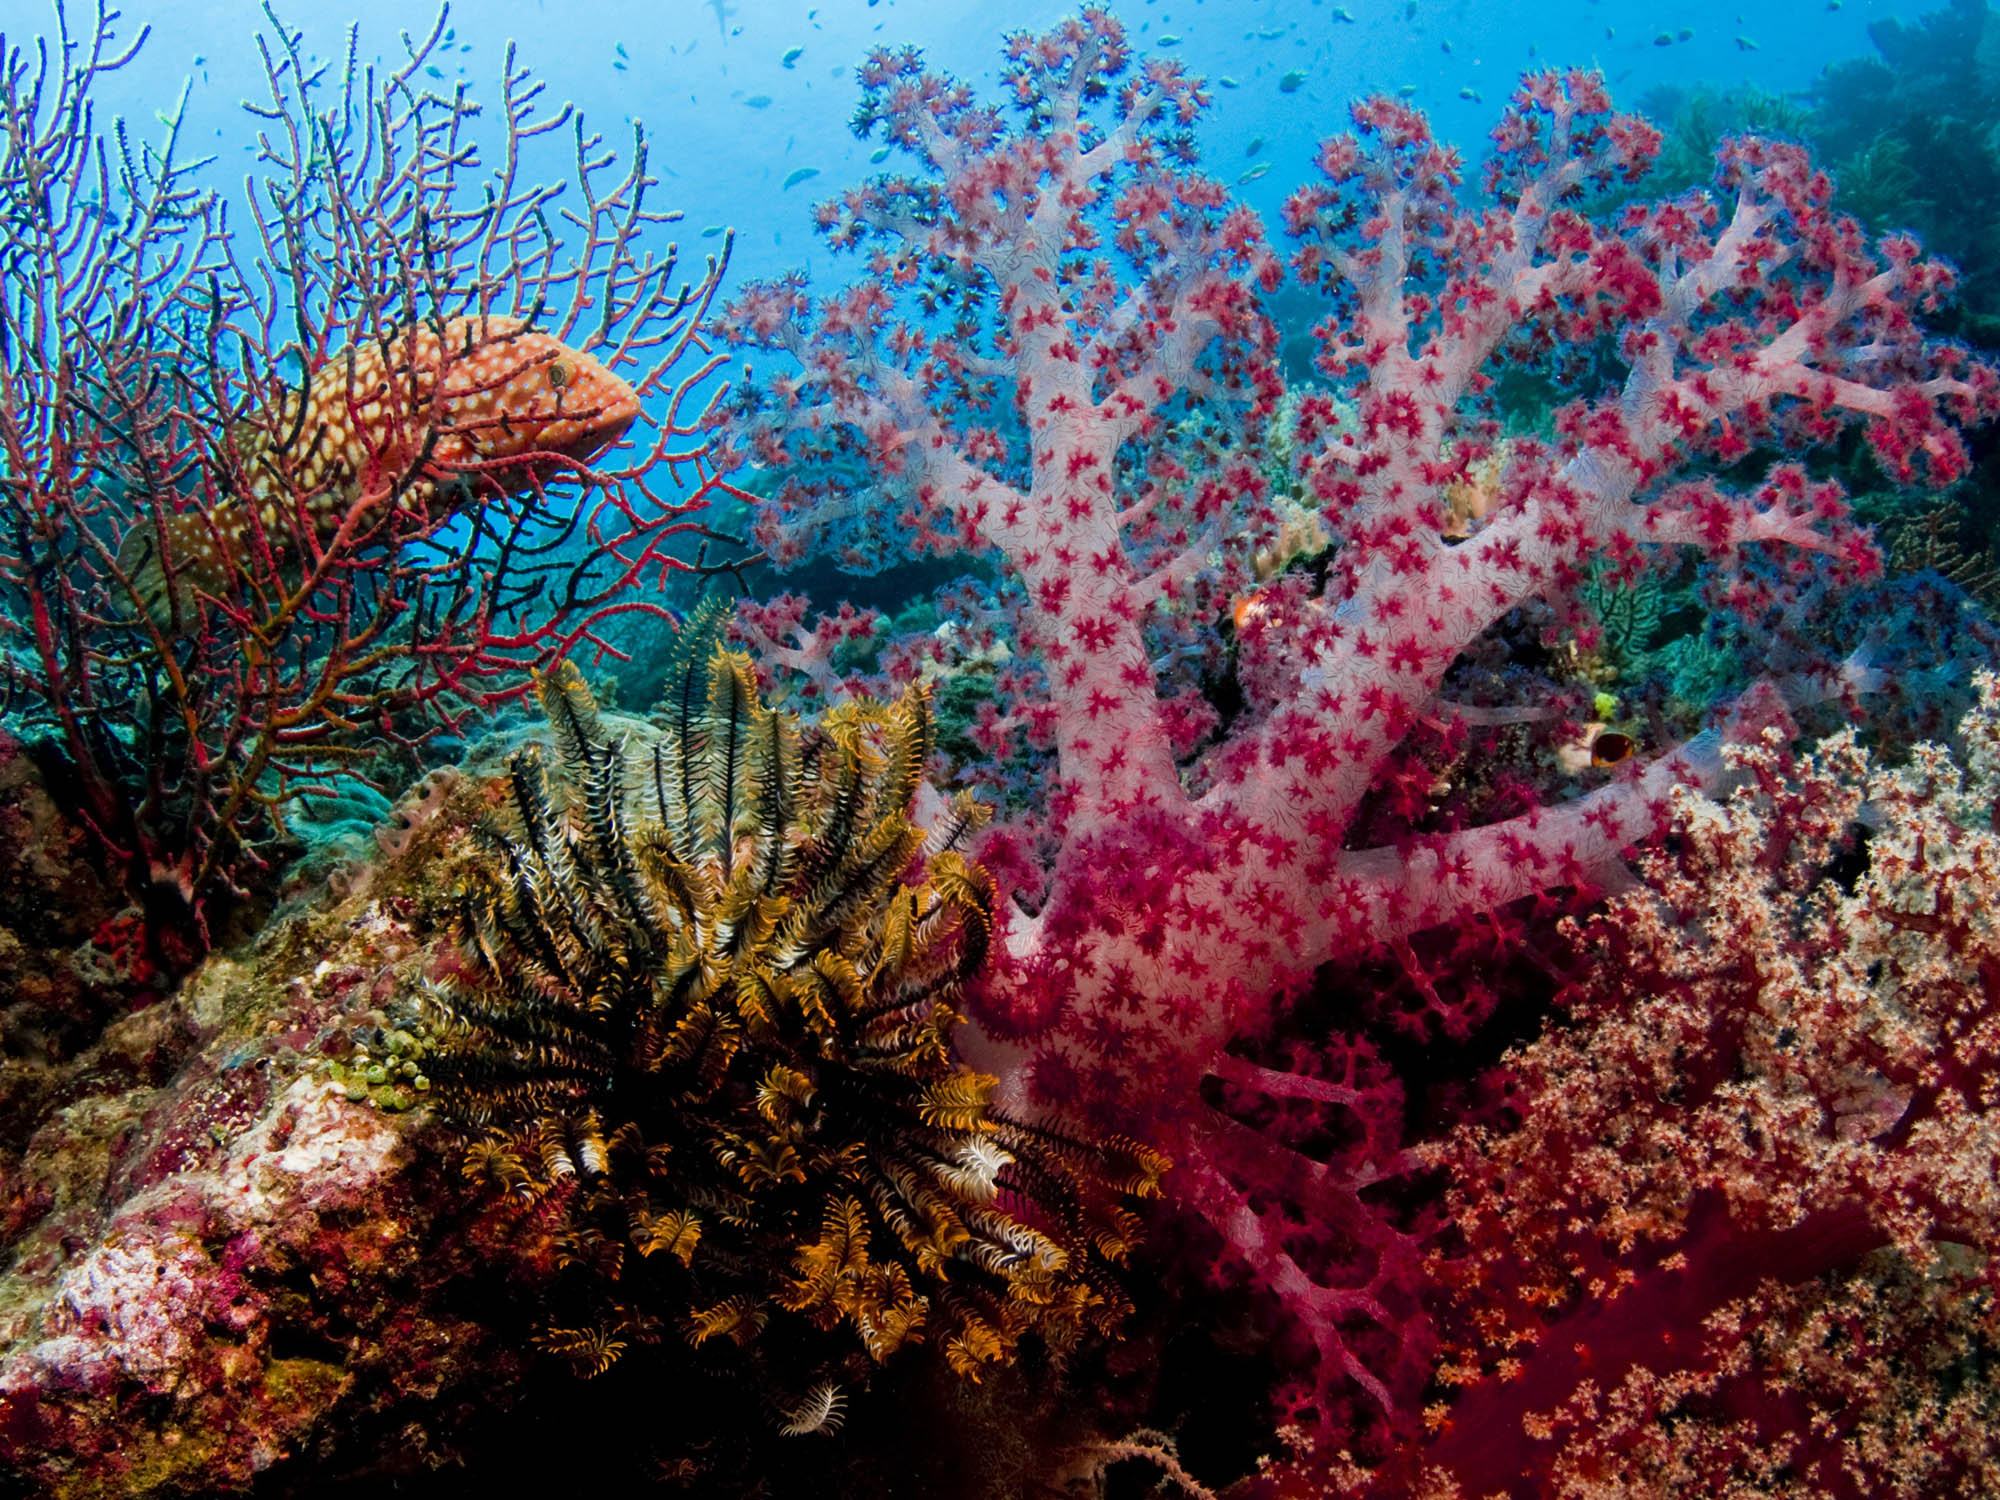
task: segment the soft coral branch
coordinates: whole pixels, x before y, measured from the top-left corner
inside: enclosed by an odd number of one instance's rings
[[[1432,1267],[1447,1300],[1448,1364],[1462,1390],[1420,1463],[1472,1493],[1543,1494],[1588,1472],[1670,1475],[1701,1490],[1782,1445],[1789,1470],[1831,1493],[1977,1493],[1987,1439],[1981,1399],[1957,1400],[1939,1370],[1983,1344],[1996,1218],[1991,1102],[2000,1027],[2000,969],[1991,919],[1961,897],[2000,878],[1994,823],[2000,683],[1986,675],[1980,707],[1965,721],[1966,766],[1929,744],[1900,772],[1876,769],[1848,732],[1796,757],[1776,732],[1729,753],[1739,784],[1724,807],[1680,791],[1670,812],[1679,847],[1646,859],[1647,884],[1575,930],[1591,957],[1565,1024],[1509,1058],[1501,1070],[1518,1122],[1511,1130],[1467,1127],[1425,1154],[1451,1169],[1456,1235]],[[1866,870],[1844,890],[1829,873],[1866,817]],[[1786,1323],[1834,1328],[1822,1350],[1784,1347]],[[1653,1439],[1662,1427],[1681,1434],[1669,1449]]]
[[[1200,86],[1169,63],[1134,68],[1117,21],[1093,7],[1043,36],[1008,41],[1009,118],[904,50],[870,59],[859,126],[917,154],[925,172],[876,179],[820,212],[836,248],[873,251],[870,279],[812,306],[797,281],[749,290],[721,323],[740,346],[783,352],[798,368],[745,386],[728,419],[735,451],[780,471],[760,529],[783,560],[822,550],[866,570],[907,549],[998,554],[1004,579],[988,594],[1007,614],[1034,704],[993,703],[976,728],[997,748],[1021,722],[1054,752],[1039,804],[990,836],[984,855],[1006,893],[974,1046],[1012,1104],[1147,1128],[1182,1158],[1181,1195],[1317,1338],[1323,1415],[1350,1384],[1376,1409],[1408,1421],[1424,1376],[1413,1229],[1393,1226],[1363,1189],[1403,1163],[1388,1147],[1315,1164],[1245,1122],[1263,1111],[1352,1109],[1311,1070],[1245,1064],[1314,969],[1449,923],[1503,925],[1516,898],[1616,883],[1626,854],[1658,833],[1676,784],[1713,785],[1722,743],[1841,683],[1776,683],[1736,718],[1575,800],[1465,800],[1475,718],[1437,715],[1447,675],[1523,608],[1545,602],[1566,619],[1591,568],[1630,574],[1652,556],[1690,548],[1723,573],[1756,556],[1733,596],[1744,608],[1796,609],[1804,580],[1859,575],[1875,564],[1837,489],[1780,465],[1744,494],[1715,476],[1755,446],[1796,451],[1861,421],[1890,469],[1950,476],[1964,461],[1955,427],[1992,413],[1993,372],[1917,327],[1952,278],[1899,239],[1872,250],[1797,148],[1746,139],[1723,148],[1713,187],[1601,220],[1584,211],[1585,193],[1640,179],[1658,146],[1650,126],[1614,112],[1595,74],[1539,74],[1523,82],[1495,136],[1487,209],[1460,206],[1458,159],[1407,105],[1367,100],[1286,210],[1299,281],[1331,300],[1319,334],[1326,387],[1295,391],[1279,425],[1275,337],[1258,304],[1278,273],[1255,218],[1191,168]],[[1552,440],[1501,439],[1490,384],[1505,363],[1571,363],[1613,338],[1624,362],[1616,382],[1559,412]],[[1272,535],[1279,451],[1330,556],[1238,601],[1232,658],[1206,625],[1251,578],[1245,539]],[[1447,539],[1449,489],[1488,458],[1500,471],[1491,505],[1457,545]],[[1226,735],[1181,711],[1203,674],[1233,669],[1244,703]],[[1400,837],[1362,832],[1371,798],[1403,810]],[[1441,1028],[1472,1025],[1429,992]],[[1473,810],[1425,822],[1439,797]],[[1220,1085],[1242,1108],[1205,1102]],[[1556,712],[1521,704],[1515,723]]]

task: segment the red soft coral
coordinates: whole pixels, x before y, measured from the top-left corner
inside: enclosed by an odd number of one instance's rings
[[[1796,447],[1865,421],[1894,462],[1947,475],[1963,460],[1953,427],[1994,409],[1993,373],[1914,325],[1949,279],[1900,240],[1875,253],[1797,147],[1749,139],[1725,145],[1712,187],[1600,221],[1581,209],[1586,193],[1642,176],[1659,138],[1643,121],[1614,114],[1596,74],[1534,74],[1516,91],[1497,134],[1486,207],[1459,203],[1460,160],[1407,104],[1369,99],[1284,210],[1300,283],[1330,300],[1318,361],[1331,386],[1280,403],[1277,340],[1258,300],[1279,273],[1253,216],[1195,170],[1190,124],[1206,102],[1198,83],[1167,62],[1135,66],[1122,27],[1094,6],[1045,36],[1010,42],[1005,79],[1013,121],[905,49],[870,60],[859,124],[917,159],[830,204],[821,220],[834,245],[873,253],[874,279],[813,305],[794,282],[750,290],[720,324],[739,344],[791,355],[799,372],[744,390],[730,418],[735,450],[787,468],[759,530],[784,558],[819,551],[864,568],[940,546],[993,555],[1003,575],[989,594],[1021,660],[977,736],[999,747],[1024,725],[1051,756],[1037,808],[1004,832],[1010,891],[978,1020],[1008,1105],[1089,1114],[1147,1131],[1181,1159],[1180,1193],[1312,1330],[1330,1371],[1400,1423],[1414,1422],[1418,1379],[1396,1352],[1424,1340],[1414,1260],[1364,1204],[1365,1173],[1247,1142],[1203,1096],[1203,1079],[1339,1111],[1308,1074],[1242,1071],[1236,1060],[1313,968],[1508,911],[1512,902],[1615,881],[1627,852],[1659,831],[1673,788],[1718,774],[1720,732],[1625,769],[1590,795],[1520,810],[1517,783],[1474,797],[1481,753],[1511,724],[1564,718],[1563,702],[1458,704],[1440,696],[1447,674],[1517,610],[1580,625],[1579,587],[1600,559],[1626,577],[1659,554],[1818,556],[1834,571],[1871,561],[1837,494],[1785,469],[1748,494],[1675,475],[1766,445]],[[1207,624],[1250,582],[1249,559],[1277,530],[1274,477],[1334,545],[1321,567],[1295,570],[1236,609],[1242,708],[1225,727],[1185,715],[1185,693],[1228,663]],[[1497,442],[1490,376],[1510,358],[1580,365],[1606,335],[1621,338],[1629,373],[1558,415],[1554,442]],[[1465,990],[1411,1027],[1455,1036],[1476,1024],[1489,1000]],[[1786,607],[1794,581],[1743,571],[1743,608]],[[1485,463],[1478,513],[1454,518],[1452,496]],[[1779,705],[1840,684],[1782,684]]]

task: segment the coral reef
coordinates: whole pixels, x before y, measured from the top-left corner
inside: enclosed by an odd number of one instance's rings
[[[97,849],[87,830],[65,815],[27,744],[0,730],[0,896],[0,1051],[9,1062],[0,1072],[0,1099],[13,1102],[41,1063],[64,1060],[95,1040],[101,1025],[123,1006],[158,996],[161,985],[134,941],[132,915],[117,884],[108,881],[92,859]]]
[[[669,1115],[648,1144],[674,1146],[673,1170],[619,1183],[658,1198],[654,1230],[676,1207],[688,1211],[666,1256],[632,1253],[635,1266],[616,1282],[604,1275],[602,1244],[593,1252],[593,1212],[627,1245],[632,1221],[559,1177],[531,1203],[461,1173],[468,1142],[423,1105],[447,1097],[511,1123],[477,1041],[443,1026],[435,996],[482,1001],[458,937],[467,892],[506,881],[479,829],[506,824],[518,784],[502,767],[521,735],[497,735],[459,772],[429,778],[384,817],[340,894],[312,893],[230,954],[213,954],[171,992],[94,1028],[90,1045],[9,1055],[0,1135],[0,1474],[19,1492],[65,1497],[347,1491],[370,1476],[421,1485],[433,1470],[491,1463],[495,1403],[533,1394],[547,1412],[563,1411],[526,1336],[578,1355],[581,1320],[631,1302],[635,1316],[672,1324],[668,1346],[631,1352],[592,1386],[594,1410],[608,1400],[644,1406],[675,1347],[704,1395],[652,1423],[617,1483],[699,1475],[719,1485],[765,1482],[777,1469],[755,1443],[778,1429],[855,1432],[879,1455],[959,1476],[1005,1461],[996,1496],[1099,1433],[1062,1401],[1051,1357],[1082,1357],[1078,1335],[1108,1323],[1128,1298],[1108,1272],[1117,1239],[1134,1233],[1113,1173],[1135,1190],[1164,1165],[1142,1149],[1062,1138],[995,1117],[987,1085],[944,1052],[962,921],[988,899],[973,873],[944,850],[907,857],[914,833],[883,799],[891,762],[873,728],[916,734],[917,699],[870,720],[849,711],[830,733],[782,728],[798,782],[788,841],[763,840],[789,866],[800,912],[835,919],[800,967],[775,964],[775,930],[764,933],[777,1033],[746,1034],[703,1114]],[[8,897],[24,909],[76,888],[54,813]],[[817,868],[843,805],[850,853],[890,860],[875,901],[850,909],[840,867]],[[691,1349],[679,1334],[689,1318],[739,1298],[764,1329],[746,1350],[724,1335]],[[924,1457],[898,1429],[894,1402],[954,1414]],[[873,1016],[812,985],[848,965],[887,1007]],[[724,1134],[770,1169],[746,1174],[706,1153]],[[642,719],[601,712],[595,721],[652,745],[666,732]],[[828,1462],[805,1455],[787,1493],[824,1493]],[[876,1367],[899,1338],[939,1350]],[[862,1383],[887,1382],[890,1418],[858,1396]],[[545,1182],[556,1156],[538,1150],[519,1169]],[[673,1275],[649,1301],[637,1263]],[[502,1151],[470,1153],[519,1187]],[[699,908],[712,918],[721,890],[693,880]],[[559,1099],[531,1113],[527,1134],[563,1112]],[[36,807],[34,782],[16,777],[11,796]],[[869,1042],[892,1041],[870,1083]],[[812,1079],[811,1096],[757,1090]],[[634,1113],[649,1129],[678,1100]],[[737,1011],[729,982],[706,998]],[[605,1393],[629,1364],[638,1384]]]
[[[2000,155],[1996,155],[1991,129],[2000,116],[2000,23],[1985,0],[1953,0],[1911,22],[1885,17],[1868,28],[1877,55],[1849,60],[1829,68],[1812,88],[1813,110],[1805,130],[1838,169],[1844,205],[1881,230],[1912,230],[1961,267],[1968,281],[1968,306],[1982,314],[1981,343],[1990,343],[1991,319],[2000,308],[2000,266],[1991,249],[1991,231],[2000,213]]]
[[[647,591],[695,566],[676,552],[711,477],[695,432],[713,364],[698,345],[699,318],[720,285],[727,250],[684,286],[675,261],[636,248],[662,222],[642,135],[622,162],[509,57],[496,137],[476,127],[474,97],[425,89],[446,26],[442,15],[395,68],[377,76],[350,45],[343,73],[311,65],[300,33],[275,21],[260,38],[264,94],[250,106],[267,134],[248,190],[249,232],[234,234],[184,149],[181,111],[143,152],[95,112],[94,95],[138,50],[116,40],[117,13],[100,6],[93,23],[44,52],[16,38],[0,61],[0,224],[7,226],[0,324],[0,712],[64,768],[52,782],[137,906],[136,934],[148,963],[181,970],[226,931],[229,909],[268,898],[300,803],[333,799],[416,758],[425,741],[519,691],[527,668],[559,659],[620,612],[667,612]],[[541,208],[562,188],[524,175],[524,143],[569,126],[576,131],[571,192],[588,205],[560,235]],[[617,453],[646,396],[682,413]]]
[[[1889,558],[1897,568],[1910,572],[1934,572],[1979,602],[1990,615],[2000,616],[2000,559],[1991,554],[1969,554],[1959,540],[1963,511],[1958,505],[1940,504],[1914,515],[1896,530]]]
[[[479,1396],[471,1382],[519,1372],[519,1355],[485,1325],[437,1296],[485,1262],[465,1244],[472,1207],[411,1133],[421,1120],[356,1101],[331,1074],[361,1037],[394,1030],[400,995],[416,991],[434,963],[432,927],[422,914],[430,877],[472,854],[464,829],[477,814],[461,801],[419,825],[400,856],[381,865],[365,896],[282,916],[246,951],[211,958],[171,995],[115,1019],[89,1047],[56,1061],[8,1060],[6,1270],[0,1277],[0,1464],[33,1493],[76,1497],[237,1491],[289,1455],[326,1452],[357,1426],[397,1443],[412,1466],[447,1456],[449,1427]],[[468,780],[460,798],[484,795]]]
[[[1124,27],[1095,6],[1043,35],[1010,38],[1003,72],[1011,119],[907,49],[877,51],[863,69],[858,128],[910,162],[821,206],[825,238],[866,261],[861,278],[814,301],[796,278],[750,287],[716,323],[759,367],[724,415],[733,456],[773,470],[756,533],[781,559],[813,551],[877,568],[894,549],[991,554],[1014,664],[993,739],[1027,728],[1051,747],[1027,814],[997,826],[977,848],[1000,882],[994,971],[975,993],[968,1055],[1001,1078],[1001,1102],[1128,1131],[1141,1123],[1176,1162],[1168,1197],[1219,1237],[1223,1262],[1269,1293],[1302,1344],[1303,1406],[1335,1432],[1391,1431],[1415,1422],[1430,1373],[1423,1220],[1401,1215],[1403,1094],[1373,1046],[1339,1030],[1266,1046],[1316,966],[1389,953],[1411,972],[1415,1028],[1462,1038],[1492,1011],[1491,989],[1470,983],[1449,1001],[1414,941],[1428,930],[1505,942],[1522,904],[1624,879],[1621,855],[1661,830],[1673,785],[1720,775],[1720,741],[1871,682],[1864,663],[1790,652],[1791,634],[1879,564],[1834,483],[1769,457],[1813,453],[1856,431],[1890,482],[1948,482],[1967,465],[1960,428],[1991,416],[2000,387],[1993,370],[1922,328],[1953,282],[1906,237],[1870,244],[1799,146],[1750,137],[1726,140],[1702,189],[1592,217],[1587,195],[1642,183],[1659,139],[1586,72],[1531,74],[1506,106],[1479,205],[1459,201],[1460,159],[1400,100],[1364,100],[1284,210],[1298,286],[1322,298],[1318,377],[1287,434],[1291,474],[1334,542],[1329,566],[1295,568],[1265,587],[1229,658],[1236,702],[1224,723],[1202,693],[1213,625],[1247,573],[1213,567],[1217,537],[1274,529],[1259,449],[1280,392],[1276,337],[1260,301],[1285,275],[1256,218],[1193,165],[1203,87],[1173,60],[1136,59]],[[1707,732],[1596,776],[1584,796],[1527,763],[1504,774],[1456,772],[1503,756],[1515,725],[1566,716],[1545,675],[1512,668],[1534,640],[1589,625],[1579,592],[1593,575],[1629,584],[1657,561],[1703,569],[1706,600],[1783,649],[1745,701],[1702,704]],[[1487,513],[1454,545],[1450,495],[1507,436],[1492,397],[1499,373],[1548,369],[1573,392],[1540,439],[1515,434]],[[862,489],[827,478],[860,460],[877,480]]]
[[[1429,1267],[1446,1308],[1432,1442],[1364,1477],[1336,1462],[1270,1469],[1251,1494],[1407,1493],[1653,1495],[1736,1486],[1755,1495],[1977,1496],[1992,1491],[1994,1254],[2000,1243],[1993,1081],[2000,1064],[2000,929],[1985,894],[2000,880],[2000,680],[1988,672],[1960,733],[1964,753],[1926,743],[1899,769],[1875,765],[1850,730],[1796,754],[1776,731],[1726,752],[1736,785],[1721,805],[1684,788],[1672,795],[1673,848],[1642,857],[1643,885],[1570,929],[1586,960],[1560,1020],[1496,1069],[1504,1120],[1465,1124],[1422,1154],[1449,1177],[1452,1228]]]
[[[317,71],[287,27],[265,36],[271,144],[250,189],[261,235],[230,239],[177,147],[102,156],[88,101],[121,54],[107,13],[37,76],[17,50],[0,67],[0,202],[10,294],[0,316],[0,857],[0,1489],[62,1497],[350,1493],[465,1462],[463,1485],[770,1494],[1118,1492],[1140,1465],[1188,1495],[1979,1494],[1993,1490],[1994,1201],[2000,677],[1944,746],[1993,631],[1983,536],[1935,493],[1979,494],[2000,373],[1953,341],[1953,269],[1848,215],[1915,191],[1902,147],[1869,124],[1845,198],[1789,134],[1828,123],[1762,96],[1698,97],[1671,152],[1589,72],[1531,73],[1504,108],[1481,184],[1401,99],[1362,100],[1283,208],[1284,251],[1197,159],[1205,85],[1097,8],[1005,47],[1002,108],[899,48],[866,59],[855,126],[894,166],[815,210],[858,280],[816,298],[798,274],[717,301],[722,265],[671,289],[644,147],[618,163],[578,123],[571,245],[515,148],[572,121],[508,55],[489,170],[466,96],[425,88],[443,18],[385,73]],[[1886,73],[1830,73],[1892,112],[1948,83],[1984,106],[1987,10],[1959,3],[1945,19],[1875,31]],[[676,613],[675,578],[764,583],[694,519],[711,495],[742,508],[789,591]],[[1895,578],[1860,521],[1895,520]],[[304,290],[281,307],[260,239]],[[835,567],[874,581],[830,608]],[[1817,737],[1868,699],[1868,730]]]

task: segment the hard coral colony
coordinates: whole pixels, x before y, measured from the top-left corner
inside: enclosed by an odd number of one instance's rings
[[[865,59],[856,132],[907,161],[819,206],[818,228],[861,278],[815,301],[800,274],[722,294],[726,256],[676,288],[643,143],[621,168],[580,123],[565,239],[521,148],[572,121],[507,54],[496,165],[482,169],[468,94],[439,95],[445,17],[380,77],[351,60],[339,87],[273,22],[256,236],[237,239],[174,149],[133,156],[95,132],[89,90],[124,62],[109,17],[51,58],[0,45],[0,214],[25,230],[0,251],[0,638],[8,709],[136,937],[118,989],[7,1071],[0,1459],[36,1493],[232,1490],[302,1448],[367,1471],[385,1419],[512,1366],[485,1273],[547,1300],[536,1342],[602,1382],[755,1379],[760,1430],[848,1443],[805,1488],[866,1484],[868,1443],[900,1454],[916,1424],[854,1422],[875,1379],[989,1437],[993,1492],[1024,1493],[1146,1459],[1193,1494],[1156,1359],[1254,1341],[1256,1443],[1212,1473],[1241,1495],[1989,1493],[1995,955],[1996,679],[1959,737],[1880,770],[1849,734],[1801,751],[1801,720],[1884,682],[1871,660],[1811,652],[1826,604],[1880,571],[1832,470],[1869,464],[1885,485],[1952,482],[2000,400],[1995,369],[1934,332],[1954,275],[1901,235],[1871,242],[1797,144],[1726,139],[1708,183],[1658,203],[1637,196],[1661,139],[1585,71],[1530,74],[1506,105],[1478,190],[1406,102],[1368,98],[1283,208],[1289,256],[1196,160],[1206,86],[1094,5],[1044,34],[1007,39],[999,108],[902,47]],[[1774,651],[1747,691],[1656,719],[1653,752],[1564,773],[1551,756],[1578,703],[1550,641],[1592,639],[1590,597],[1672,574]],[[513,746],[499,775],[481,750],[346,904],[259,925],[312,806],[409,772],[477,722]],[[983,558],[907,639],[790,595],[722,614],[697,598],[732,538],[697,515],[726,494],[773,562],[883,571],[910,553]],[[650,716],[601,707],[584,678],[641,649],[666,695]],[[666,1479],[737,1472],[702,1439],[656,1460]],[[1522,370],[1563,394],[1539,428],[1506,400]],[[1312,373],[1289,362],[1276,316],[1311,304]],[[545,732],[490,717],[538,690]]]

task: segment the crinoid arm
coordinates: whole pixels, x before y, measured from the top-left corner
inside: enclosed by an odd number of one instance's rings
[[[555,1213],[574,1313],[541,1340],[587,1375],[604,1369],[632,1343],[627,1308],[644,1305],[701,1351],[783,1345],[790,1390],[799,1372],[860,1367],[927,1340],[962,1374],[1012,1358],[1025,1335],[1060,1354],[1092,1332],[1110,1332],[1129,1305],[1112,1271],[1138,1233],[1127,1198],[1155,1190],[1164,1161],[1125,1141],[1094,1146],[995,1115],[992,1080],[953,1058],[958,999],[987,958],[993,890],[959,848],[984,815],[963,798],[930,833],[912,815],[934,740],[929,694],[917,687],[895,703],[849,703],[806,725],[763,704],[749,658],[713,644],[711,623],[696,622],[709,640],[705,662],[676,658],[661,711],[648,721],[600,711],[580,671],[566,661],[537,680],[553,750],[523,750],[510,767],[485,866],[459,904],[460,977],[446,992],[432,1094],[442,1114],[469,1129],[464,1172],[525,1212]],[[845,1399],[831,1380],[780,1406],[783,1431],[830,1431]]]

